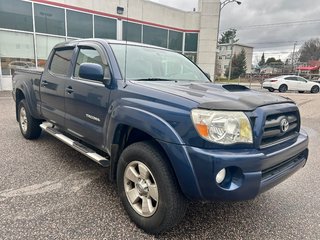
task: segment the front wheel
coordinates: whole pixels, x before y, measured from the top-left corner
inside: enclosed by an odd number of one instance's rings
[[[288,89],[287,85],[283,84],[279,87],[279,92],[284,93],[288,90]]]
[[[272,88],[268,88],[269,93],[270,92],[274,92],[275,90]]]
[[[187,202],[180,190],[171,168],[168,166],[166,157],[164,155],[153,142],[138,142],[127,147],[123,152],[120,157],[117,170],[117,182],[119,194],[125,209],[130,217],[137,225],[148,233],[154,234],[158,234],[171,228],[180,222],[185,214],[187,207]]]
[[[22,135],[27,139],[38,139],[41,134],[40,121],[32,117],[30,113],[25,100],[21,100],[18,106],[19,125]]]
[[[311,88],[311,93],[318,93],[319,91],[319,86],[316,85]]]

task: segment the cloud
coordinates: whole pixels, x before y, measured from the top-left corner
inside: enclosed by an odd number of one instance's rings
[[[266,52],[273,54],[275,58],[281,56],[282,60],[292,51],[294,42],[297,41],[298,47],[302,45],[303,42],[311,38],[319,37],[320,21],[320,17],[318,13],[320,12],[320,5],[316,4],[314,0],[279,0],[269,1],[243,0],[241,5],[233,4],[227,5],[221,14],[220,30],[227,29],[233,27],[238,29],[238,36],[241,42],[255,47],[254,51],[258,53]],[[263,25],[275,23],[293,22],[313,20],[319,18],[319,22],[308,22],[297,24],[290,24],[275,26],[264,26],[251,28],[248,26],[257,25]]]
[[[268,53],[268,56],[273,54],[277,59],[280,55],[283,60],[292,50],[294,42],[297,42],[299,48],[307,39],[320,37],[319,31],[320,27],[320,5],[314,0],[242,0],[242,5],[231,3],[225,6],[221,13],[220,30],[225,30],[230,28],[234,28],[238,29],[238,37],[241,43],[253,46],[255,52],[259,54],[263,52]],[[162,4],[192,12],[193,7],[197,8],[198,4],[198,0],[152,0]],[[252,28],[248,26],[257,25],[262,25],[276,23],[303,21],[313,20],[319,18],[319,22],[307,22],[299,24],[289,24],[278,26],[264,26]]]
[[[198,9],[198,1],[196,0],[153,0],[151,1],[155,2],[172,7],[187,11],[193,11],[194,8]]]

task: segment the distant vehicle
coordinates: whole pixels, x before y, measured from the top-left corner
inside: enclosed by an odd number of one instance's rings
[[[33,62],[25,61],[13,61],[8,64],[8,65],[10,69],[25,68],[35,68],[36,66]]]
[[[273,91],[277,90],[280,92],[285,92],[289,90],[302,92],[309,91],[312,93],[318,93],[320,88],[320,84],[316,82],[312,81],[310,81],[302,77],[293,75],[283,75],[285,76],[280,76],[268,79],[266,79],[263,83],[263,88],[267,89],[271,92],[275,92]]]

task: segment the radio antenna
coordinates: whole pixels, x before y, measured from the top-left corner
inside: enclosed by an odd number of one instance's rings
[[[124,77],[124,86],[126,86],[127,70],[127,59],[128,37],[128,20],[129,4],[129,0],[127,0],[127,4],[126,11],[127,9],[126,18],[126,27],[125,32],[126,38],[125,43],[126,41],[125,48],[125,60]]]

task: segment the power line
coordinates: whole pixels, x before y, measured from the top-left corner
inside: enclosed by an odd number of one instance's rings
[[[290,26],[302,24],[311,24],[320,23],[320,19],[313,19],[311,20],[302,20],[298,21],[282,22],[273,23],[265,24],[252,25],[240,26],[231,27],[227,29],[223,29],[220,31],[225,31],[231,28],[234,28],[238,30],[243,30],[261,28],[269,28],[286,26]]]
[[[275,42],[277,41],[271,42],[247,42],[243,44],[253,44],[257,45],[272,44],[280,44],[284,43],[282,44],[288,43],[292,43],[292,44],[296,42],[300,42],[302,43],[306,40],[294,41],[296,40],[293,40],[289,41],[279,41]]]
[[[284,54],[289,54],[293,52],[291,51],[280,51],[270,52],[258,51],[254,51],[254,54],[262,54],[264,53],[265,55],[269,55]]]

